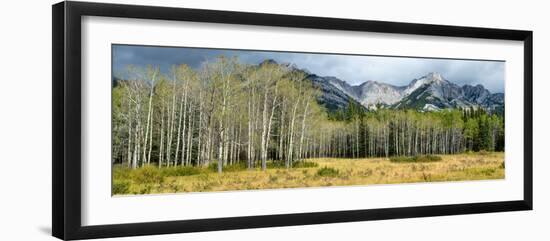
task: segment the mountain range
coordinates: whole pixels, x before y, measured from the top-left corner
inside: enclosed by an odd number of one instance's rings
[[[504,109],[504,93],[492,93],[480,84],[474,86],[470,85],[466,85],[460,86],[446,79],[439,73],[433,72],[411,81],[408,85],[402,86],[397,86],[385,83],[370,80],[358,85],[350,85],[346,82],[335,77],[325,77],[310,73],[308,77],[322,92],[319,102],[330,110],[334,110],[346,107],[350,101],[354,101],[369,110],[375,110],[379,108],[400,109],[415,109],[421,111],[434,111],[453,108],[482,108],[491,112],[495,111],[501,113]]]

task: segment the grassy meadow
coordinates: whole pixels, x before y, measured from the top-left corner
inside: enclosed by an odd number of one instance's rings
[[[224,172],[218,175],[215,165],[203,168],[193,167],[184,167],[158,168],[154,166],[147,166],[135,169],[131,169],[118,165],[114,165],[112,191],[113,195],[151,194],[162,193],[197,192],[291,188],[358,185],[408,183],[499,179],[504,179],[504,152],[473,152],[464,154],[385,158],[362,158],[354,159],[324,158],[308,159],[301,162],[296,162],[293,168],[288,169],[270,162],[266,171],[262,171],[258,168],[249,170],[243,165],[233,165],[224,167]]]

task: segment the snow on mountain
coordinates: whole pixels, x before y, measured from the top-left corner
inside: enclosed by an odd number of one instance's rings
[[[444,78],[440,73],[434,72],[413,80],[408,85],[402,86],[396,86],[389,84],[376,81],[370,80],[358,85],[350,85],[345,81],[332,76],[320,76],[299,67],[293,64],[280,64],[289,68],[293,71],[298,71],[303,72],[314,85],[321,90],[322,94],[317,101],[329,110],[333,111],[347,107],[350,101],[358,103],[368,109],[373,110],[380,108],[407,109],[414,109],[424,111],[435,111],[450,108],[483,108],[489,111],[493,111],[504,112],[504,94],[500,93],[491,93],[480,84],[474,86],[470,85],[460,86]],[[261,64],[279,64],[271,59],[263,61]]]
[[[370,80],[356,86],[352,86],[341,80],[334,77],[329,77],[329,83],[364,106],[369,109],[375,109],[379,106],[384,106],[388,108],[407,108],[430,111],[448,108],[476,108],[481,107],[490,110],[503,110],[504,102],[504,95],[501,93],[492,94],[481,85],[472,86],[468,85],[460,86],[444,78],[440,73],[433,72],[417,79],[413,79],[407,86],[397,86]]]
[[[360,98],[360,94],[357,89],[353,86],[350,85],[346,82],[335,77],[329,76],[323,78],[341,91],[352,97],[357,100],[358,99]]]
[[[424,111],[436,111],[440,110],[440,108],[432,104],[425,104],[423,108],[421,109]]]
[[[370,108],[379,104],[390,105],[395,103],[402,99],[402,88],[397,87],[392,85],[369,80],[361,85],[357,86],[359,93],[357,100],[365,107]]]

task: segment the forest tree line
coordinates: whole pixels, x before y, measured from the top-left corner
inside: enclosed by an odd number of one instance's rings
[[[237,58],[227,58],[222,56],[213,61],[202,64],[200,68],[194,69],[184,64],[172,67],[168,73],[162,73],[158,67],[149,66],[144,68],[129,65],[125,77],[113,82],[112,101],[112,142],[113,162],[122,164],[132,168],[154,164],[160,167],[181,166],[203,166],[215,163],[220,173],[226,165],[243,163],[249,168],[260,168],[265,170],[269,161],[279,162],[290,168],[294,162],[308,158],[327,157],[349,158],[428,154],[450,154],[473,150],[504,151],[504,120],[502,116],[487,113],[480,109],[450,110],[435,112],[420,112],[413,110],[388,110],[368,111],[351,101],[345,109],[330,113],[316,102],[321,94],[319,89],[308,79],[306,74],[291,67],[266,61],[259,65],[248,65],[240,63]]]

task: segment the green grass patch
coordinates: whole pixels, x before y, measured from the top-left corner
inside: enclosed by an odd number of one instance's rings
[[[162,172],[159,168],[152,166],[145,166],[131,171],[129,175],[130,179],[131,179],[135,182],[141,184],[161,184],[164,180],[164,175],[163,177]]]
[[[239,162],[237,163],[228,165],[224,165],[222,169],[223,172],[231,172],[242,171],[247,169],[247,166],[245,162]],[[212,172],[217,172],[218,170],[218,164],[216,160],[215,162],[211,162],[208,166],[208,170]]]
[[[318,163],[309,161],[297,161],[292,163],[292,168],[311,168],[318,167]],[[269,161],[271,162],[267,162],[267,168],[270,169],[282,168],[286,168],[286,163],[283,161]]]
[[[472,167],[474,168],[469,168],[464,170],[464,172],[466,175],[478,177],[481,176],[485,176],[489,177],[495,175],[497,171],[497,168],[485,167]]]
[[[125,180],[113,180],[112,189],[112,194],[114,195],[121,194],[125,194],[129,193],[130,183],[129,181]]]
[[[294,162],[293,164],[293,168],[311,168],[318,167],[318,163],[314,162],[306,161],[300,161],[298,162]]]
[[[120,165],[116,165],[114,166],[113,167],[113,179],[128,179],[132,170],[132,169],[129,168],[125,166]]]
[[[316,175],[320,177],[338,177],[340,174],[339,170],[335,169],[336,168],[326,167],[326,166],[317,170],[317,171]]]
[[[164,176],[188,176],[200,174],[202,170],[200,168],[188,166],[178,166],[176,167],[162,168],[161,174]]]
[[[269,169],[273,169],[286,168],[286,166],[285,161],[269,161],[266,163],[266,167]]]
[[[412,163],[431,162],[435,162],[440,161],[443,159],[439,156],[433,155],[419,155],[417,156],[402,156],[392,157],[391,156],[390,161],[396,163]]]

